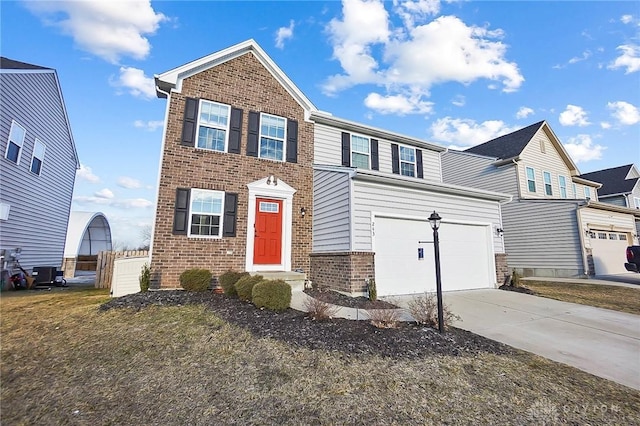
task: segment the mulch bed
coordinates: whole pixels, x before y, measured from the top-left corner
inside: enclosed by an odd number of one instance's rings
[[[536,293],[532,290],[522,286],[516,286],[506,285],[506,284],[499,287],[500,290],[511,291],[528,294],[533,295]]]
[[[427,355],[443,355],[462,356],[483,353],[508,354],[515,353],[512,348],[500,343],[451,326],[443,335],[433,328],[420,326],[410,323],[400,323],[396,329],[380,329],[373,326],[371,322],[341,319],[313,320],[304,313],[291,309],[278,313],[264,309],[258,309],[254,305],[224,295],[207,292],[178,291],[153,291],[114,298],[100,306],[101,311],[117,308],[130,308],[138,310],[152,305],[161,306],[180,306],[192,304],[201,304],[212,310],[215,315],[260,337],[273,338],[289,344],[305,348],[341,352],[347,356],[360,355],[375,355],[397,359],[410,359],[421,358]]]
[[[329,289],[305,289],[304,292],[310,296],[328,303],[352,308],[365,309],[393,309],[398,308],[397,306],[381,300],[371,301],[367,298],[363,297],[351,297]]]

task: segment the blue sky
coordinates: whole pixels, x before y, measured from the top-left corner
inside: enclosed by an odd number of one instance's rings
[[[57,69],[82,167],[78,173],[72,210],[102,211],[110,220],[115,243],[133,247],[141,243],[141,229],[153,222],[162,131],[166,100],[154,97],[153,76],[253,37],[318,108],[340,117],[424,139],[448,147],[465,148],[546,119],[583,173],[633,162],[640,166],[640,3],[599,1],[498,1],[443,2],[432,0],[394,1],[260,1],[256,2],[178,1],[2,1],[0,44],[1,56]]]

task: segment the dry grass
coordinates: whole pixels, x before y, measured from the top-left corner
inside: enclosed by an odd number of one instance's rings
[[[536,295],[567,302],[575,303],[640,315],[640,288],[634,288],[619,286],[610,286],[597,284],[579,283],[570,283],[547,281],[537,281],[528,279],[521,281],[522,285],[534,291]]]
[[[259,338],[227,323],[202,306],[152,307],[136,310],[111,310],[101,314],[96,307],[108,297],[105,290],[65,291],[41,293],[3,294],[0,300],[1,326],[1,424],[188,424],[192,425],[229,424],[510,424],[640,424],[640,392],[524,352],[511,357],[487,354],[455,357],[439,356],[410,360],[363,356],[294,347],[269,338]]]

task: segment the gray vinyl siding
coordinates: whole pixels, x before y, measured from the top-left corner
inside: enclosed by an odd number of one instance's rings
[[[518,194],[518,186],[515,165],[509,164],[498,167],[494,165],[495,159],[461,152],[449,151],[441,154],[442,172],[443,182],[453,184],[475,188],[511,194],[516,198]]]
[[[623,195],[617,195],[619,196],[604,197],[600,198],[600,202],[614,205],[622,207],[631,207],[634,205],[627,206],[627,200],[625,196]]]
[[[350,200],[349,195],[350,179],[348,173],[314,170],[314,179],[313,240],[313,252],[348,251],[351,245],[350,220]]]
[[[54,72],[0,73],[0,90],[2,94],[2,105],[0,115],[0,201],[10,205],[9,220],[1,222],[0,247],[9,251],[18,247],[22,248],[21,265],[28,270],[35,266],[61,266],[77,165],[76,155],[59,91],[55,73]],[[27,129],[19,164],[16,164],[4,158],[12,119]],[[47,146],[40,176],[29,171],[36,137]]]
[[[498,202],[483,200],[451,195],[365,182],[354,180],[353,224],[354,242],[353,251],[372,251],[372,231],[371,227],[372,213],[381,213],[426,219],[433,210],[437,211],[444,220],[492,224],[494,228],[500,226],[500,208]],[[493,232],[493,244],[495,253],[504,253],[503,241]]]
[[[573,275],[581,275],[585,269],[583,263],[582,252],[576,213],[577,202],[534,201],[520,200],[502,206],[505,249],[508,255],[507,260],[510,268],[523,268],[574,271]]]

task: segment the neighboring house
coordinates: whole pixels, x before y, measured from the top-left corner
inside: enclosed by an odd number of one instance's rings
[[[446,182],[506,192],[513,196],[513,201],[503,206],[504,239],[508,265],[527,276],[543,276],[566,277],[624,272],[624,247],[637,240],[634,222],[640,211],[599,202],[601,183],[581,176],[576,166],[546,121],[542,121],[519,130],[468,149],[463,152],[450,150],[442,155],[443,177]]]
[[[251,271],[303,271],[313,282],[352,294],[363,294],[370,279],[376,279],[379,294],[413,293],[435,288],[432,231],[426,219],[435,209],[443,219],[440,227],[443,289],[494,287],[507,273],[502,239],[497,231],[501,228],[500,203],[510,200],[510,195],[441,183],[440,155],[444,148],[398,134],[334,117],[317,109],[252,39],[156,76],[157,96],[168,99],[161,159],[157,208],[151,250],[152,286],[177,287],[180,273],[189,268],[208,268],[217,276],[229,269]]]
[[[61,267],[76,171],[80,166],[56,70],[1,57],[0,62],[0,91],[2,95],[2,106],[0,110],[0,188],[0,247],[5,252],[5,268],[12,269],[14,257],[10,254],[19,252],[19,261],[25,269],[41,266]]]

